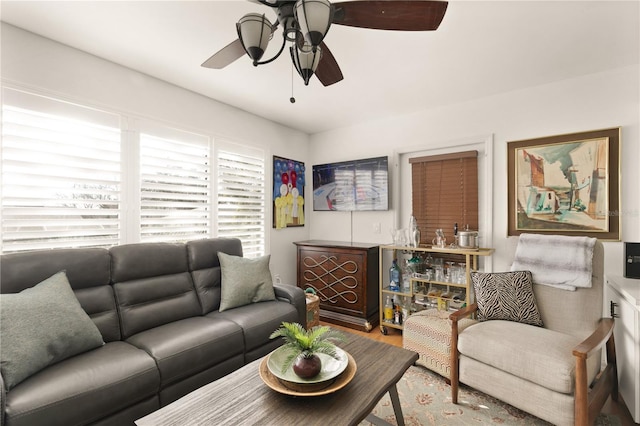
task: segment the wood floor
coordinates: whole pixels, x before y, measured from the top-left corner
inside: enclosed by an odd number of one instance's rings
[[[402,331],[388,327],[388,335],[383,335],[378,327],[376,327],[369,333],[348,328],[337,325],[322,322],[323,325],[328,325],[349,332],[353,333],[382,342],[396,346],[402,347]],[[621,397],[617,401],[613,401],[609,398],[602,411],[603,413],[614,414],[618,416],[621,420],[622,426],[634,426],[639,424],[633,422],[632,418]]]

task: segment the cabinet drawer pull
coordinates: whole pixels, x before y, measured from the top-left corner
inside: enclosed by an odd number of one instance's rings
[[[612,301],[610,301],[610,314],[611,318],[619,318],[619,314],[615,313],[615,309],[618,305],[618,304]]]

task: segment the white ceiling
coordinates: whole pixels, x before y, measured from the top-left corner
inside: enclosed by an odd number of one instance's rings
[[[286,51],[273,63],[255,68],[246,56],[222,70],[203,69],[200,64],[215,52],[236,39],[235,22],[247,12],[262,12],[274,21],[275,13],[268,7],[247,1],[2,1],[0,12],[3,21],[274,121],[311,134],[356,123],[409,113],[638,63],[640,9],[638,1],[451,1],[440,28],[434,32],[411,32],[381,31],[332,25],[325,41],[338,61],[345,78],[335,85],[324,88],[315,77],[306,88],[297,74],[293,81],[293,93],[297,102],[291,105],[292,79],[291,61]],[[278,32],[265,58],[280,45]]]

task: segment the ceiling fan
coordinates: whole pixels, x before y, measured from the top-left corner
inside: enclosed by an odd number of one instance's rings
[[[246,53],[253,61],[254,66],[270,63],[282,54],[287,42],[291,42],[290,51],[294,66],[307,85],[314,74],[325,87],[343,80],[343,76],[335,58],[323,40],[332,24],[374,29],[408,31],[432,31],[438,28],[449,4],[445,1],[415,0],[361,0],[338,2],[333,4],[326,0],[250,0],[276,9],[277,20],[271,24],[264,14],[251,13],[242,17],[236,25],[238,38],[205,61],[201,66],[216,69],[222,69],[241,57]],[[272,58],[261,61],[268,44],[279,25],[283,27],[283,39],[281,48]]]

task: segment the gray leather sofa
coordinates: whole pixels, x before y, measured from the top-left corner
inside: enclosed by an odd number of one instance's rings
[[[110,248],[62,249],[11,254],[0,256],[1,293],[18,293],[65,269],[70,284],[81,305],[101,332],[105,344],[47,367],[5,392],[4,380],[0,380],[2,409],[0,423],[8,426],[65,425],[132,425],[133,421],[208,383],[228,374],[242,366],[267,354],[281,344],[281,339],[270,340],[269,336],[283,321],[306,322],[306,303],[303,291],[295,286],[274,284],[276,300],[255,303],[219,312],[221,271],[217,252],[243,256],[240,240],[218,238],[191,241],[185,244],[150,243],[122,245]]]

